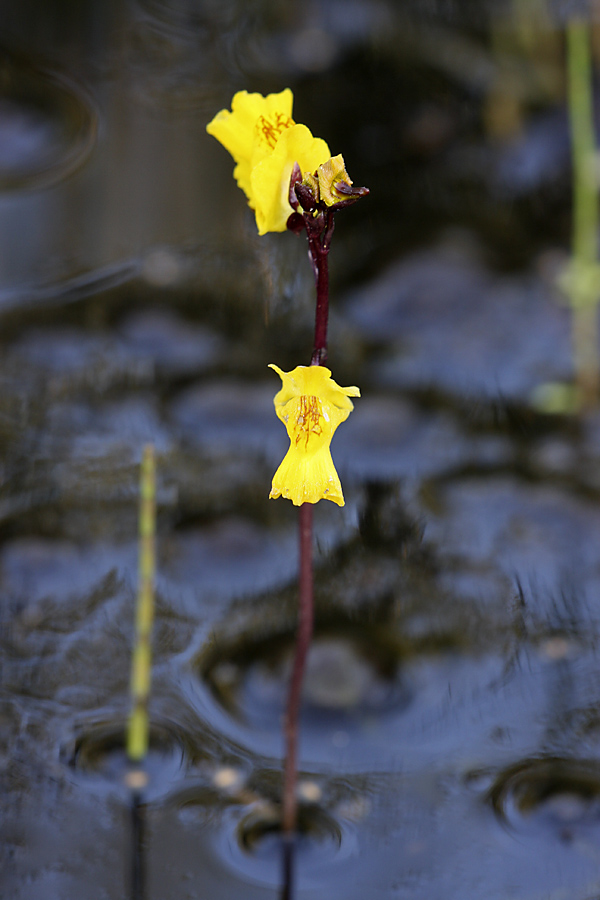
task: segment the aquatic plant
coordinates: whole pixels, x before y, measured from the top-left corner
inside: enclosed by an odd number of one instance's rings
[[[561,285],[568,297],[573,311],[573,346],[577,385],[581,403],[586,407],[598,400],[599,374],[597,309],[600,298],[600,268],[598,264],[598,192],[595,155],[596,151],[593,106],[590,27],[584,19],[572,18],[567,26],[568,100],[571,131],[573,178],[572,260],[561,280]]]
[[[282,806],[282,827],[288,851],[296,828],[297,816],[296,784],[299,705],[305,665],[313,627],[312,505],[324,498],[343,506],[343,492],[328,448],[336,427],[346,419],[353,407],[349,397],[361,395],[357,387],[342,388],[331,379],[331,371],[326,368],[329,297],[328,257],[336,212],[368,194],[368,189],[353,187],[341,155],[332,157],[327,144],[292,119],[293,92],[287,89],[278,94],[260,95],[241,91],[233,97],[231,111],[221,110],[208,125],[206,130],[224,145],[237,163],[233,174],[255,213],[259,234],[288,229],[297,234],[305,230],[316,286],[315,332],[310,366],[298,366],[288,373],[271,364],[282,380],[282,387],[275,397],[275,411],[286,426],[291,446],[274,476],[270,497],[286,497],[299,507],[300,560],[299,569],[299,615],[296,645],[286,710],[285,727],[286,746]],[[284,853],[284,881],[288,881],[291,853]]]
[[[139,551],[139,578],[136,611],[136,632],[132,658],[130,684],[131,702],[131,711],[128,722],[126,748],[128,757],[131,761],[137,763],[144,759],[148,751],[149,733],[148,706],[151,681],[151,635],[154,613],[155,545],[155,466],[154,447],[147,444],[144,448],[140,474]]]
[[[151,636],[154,617],[155,551],[156,489],[156,471],[154,446],[150,444],[144,446],[140,470],[138,590],[136,608],[135,639],[132,655],[130,682],[131,707],[126,734],[126,751],[130,766],[125,780],[131,792],[131,815],[132,837],[131,872],[132,900],[141,900],[144,896],[145,875],[144,868],[144,818],[143,791],[149,780],[143,766],[149,747],[149,723],[148,706],[150,694],[152,661]]]
[[[572,311],[572,346],[575,377],[573,384],[554,382],[539,385],[533,395],[534,405],[547,413],[571,413],[597,405],[600,392],[600,361],[598,347],[598,304],[600,300],[600,265],[598,259],[598,229],[599,223],[597,157],[594,118],[592,54],[590,27],[586,19],[574,16],[568,19],[566,27],[567,99],[570,127],[572,167],[572,245],[570,258],[558,274],[557,285],[567,299]]]

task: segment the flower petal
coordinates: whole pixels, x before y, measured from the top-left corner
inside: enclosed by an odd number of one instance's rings
[[[340,482],[331,457],[330,443],[337,426],[346,419],[353,408],[350,396],[359,396],[360,392],[357,387],[342,388],[332,379],[330,369],[320,366],[299,366],[289,372],[284,372],[275,365],[270,365],[282,378],[282,389],[275,395],[274,402],[277,415],[285,425],[290,441],[290,446],[283,461],[274,476],[270,498],[282,496],[291,500],[296,506],[306,502],[315,503],[322,499],[329,499],[341,506],[344,500]]]
[[[279,116],[289,120],[292,112],[293,96],[291,89],[287,88],[282,92],[265,96],[258,93],[238,92],[233,96],[231,112],[223,108],[206,127],[207,132],[217,139],[233,157],[236,164],[234,175],[238,184],[251,202],[250,174],[252,166],[262,159],[273,148],[261,146],[257,139],[257,124],[261,117],[274,120]]]
[[[282,132],[272,153],[253,167],[250,176],[251,191],[250,195],[251,203],[255,211],[258,230],[261,235],[271,231],[285,231],[287,220],[293,211],[289,203],[289,182],[294,163],[298,162],[302,172],[307,171],[314,172],[320,164],[330,158],[330,151],[325,141],[313,137],[309,129],[303,125],[295,125]]]
[[[331,377],[331,370],[323,366],[298,366],[289,372],[285,372],[273,363],[268,366],[278,373],[282,380],[282,387],[276,396],[274,401],[276,409],[286,404],[294,397],[304,394],[317,396],[333,406],[351,412],[354,406],[348,397],[360,397],[360,389],[354,386],[343,388],[336,383]]]
[[[277,94],[270,94],[265,97],[257,93],[239,92],[233,96],[231,112],[225,109],[221,110],[206,127],[207,132],[213,136],[230,152],[236,163],[251,159],[257,121],[261,116],[270,117],[281,114],[291,118],[293,99],[292,91],[288,88]]]
[[[345,505],[341,484],[333,463],[329,447],[310,457],[297,454],[291,446],[274,476],[269,497],[276,500],[279,496],[291,500],[294,505],[299,506],[305,503],[316,503],[322,499],[328,499],[340,506]]]

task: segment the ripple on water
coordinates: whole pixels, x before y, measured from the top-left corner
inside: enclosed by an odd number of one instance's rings
[[[532,390],[543,381],[553,381],[571,377],[568,312],[558,307],[548,290],[532,276],[498,278],[486,270],[471,248],[443,244],[436,248],[418,253],[392,266],[378,281],[352,297],[348,306],[349,317],[363,332],[388,347],[387,355],[379,354],[374,367],[374,375],[381,384],[402,387],[435,386],[445,393],[454,392],[466,397],[481,396],[527,400]]]
[[[0,87],[0,190],[38,188],[47,186],[69,175],[87,159],[95,142],[96,132],[96,113],[90,100],[81,89],[60,73],[38,65],[21,56],[4,51],[2,55]]]
[[[410,689],[396,678],[398,662],[395,648],[378,642],[376,646],[369,642],[369,635],[351,631],[346,634],[323,631],[317,633],[309,651],[303,694],[305,708],[314,726],[318,728],[321,717],[337,716],[340,724],[369,711],[377,711],[409,703]],[[293,646],[291,635],[278,635],[249,647],[244,647],[230,656],[226,653],[208,661],[202,673],[215,698],[235,716],[258,727],[278,727],[285,698],[290,671]]]
[[[500,660],[461,651],[458,636],[433,637],[414,643],[390,630],[363,623],[346,623],[317,628],[309,653],[303,691],[301,752],[303,764],[341,765],[348,771],[381,770],[396,766],[400,756],[405,764],[422,763],[425,753],[439,754],[440,740],[444,741],[445,750],[461,748],[463,733],[456,723],[457,714],[472,718],[466,698],[484,696],[487,685],[498,675]],[[226,736],[254,752],[276,758],[282,751],[282,718],[286,700],[294,638],[291,632],[281,632],[256,642],[215,638],[209,649],[192,660],[192,671],[183,687],[198,713]],[[444,728],[450,696],[453,710]]]
[[[489,568],[514,581],[516,577],[524,584],[535,584],[538,590],[546,589],[559,597],[568,573],[570,592],[574,583],[582,592],[587,580],[591,596],[595,596],[597,569],[597,548],[600,537],[600,517],[596,503],[544,483],[526,486],[520,480],[503,475],[484,479],[461,477],[430,487],[417,503],[427,503],[410,511],[415,516],[426,516],[425,541],[436,545],[442,558],[460,561],[472,570]]]
[[[183,777],[193,754],[193,749],[185,732],[170,722],[155,722],[150,725],[149,750],[143,764],[132,766],[126,754],[126,729],[123,722],[102,720],[79,726],[74,737],[62,747],[61,758],[71,768],[80,784],[100,793],[126,793],[132,788],[143,788],[144,800],[155,800],[167,793],[173,782]]]
[[[199,592],[219,600],[267,589],[286,582],[296,566],[296,535],[281,529],[277,532],[261,528],[246,518],[230,516],[220,518],[203,527],[179,531],[163,542],[163,574],[176,591],[197,598]]]
[[[251,384],[241,381],[230,380],[198,385],[183,391],[173,405],[173,419],[188,440],[202,448],[210,448],[215,452],[241,451],[257,453],[273,462],[283,455],[286,449],[285,431],[273,413],[273,397],[278,387],[272,383]]]
[[[222,869],[221,882],[230,878],[247,883],[275,887],[281,884],[283,850],[280,801],[281,773],[272,769],[253,769],[251,774],[246,765],[217,767],[198,780],[188,779],[173,790],[165,800],[163,825],[170,834],[182,827],[187,836],[192,835],[200,855],[204,854]],[[301,888],[322,886],[324,878],[335,877],[335,871],[357,856],[358,824],[370,811],[370,804],[362,786],[351,785],[347,779],[330,781],[310,778],[298,784],[298,836],[294,852],[295,879]]]
[[[279,886],[282,879],[282,836],[279,807],[266,803],[256,805],[240,817],[231,809],[216,837],[216,848],[226,865],[246,881],[257,884]],[[346,831],[336,819],[317,806],[300,805],[298,812],[298,838],[295,848],[294,868],[296,869],[300,888],[316,887],[321,885],[324,872],[330,875],[332,866],[338,865],[352,855],[355,848],[355,839],[350,829]]]
[[[500,439],[462,434],[454,420],[445,412],[422,411],[405,399],[380,396],[362,398],[356,402],[354,412],[344,427],[344,438],[334,445],[334,454],[337,466],[362,478],[377,479],[405,478],[430,476],[466,464],[500,464],[510,458],[510,448],[506,442]]]
[[[120,330],[124,337],[128,349],[136,359],[150,364],[162,373],[171,376],[189,376],[205,369],[216,362],[222,347],[222,341],[214,332],[185,320],[169,310],[147,309],[132,313],[121,324]]]
[[[522,835],[546,839],[550,836],[564,843],[568,843],[585,835],[594,837],[595,843],[600,835],[600,763],[592,760],[575,760],[554,757],[528,760],[502,772],[489,790],[488,797],[498,818],[510,830]]]

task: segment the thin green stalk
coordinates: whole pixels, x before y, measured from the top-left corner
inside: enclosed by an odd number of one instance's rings
[[[128,724],[126,748],[129,759],[136,763],[144,759],[148,751],[149,735],[148,703],[151,683],[151,635],[154,613],[155,547],[156,492],[155,463],[154,448],[151,444],[144,446],[140,478],[139,549],[139,583],[136,613],[136,633],[132,661],[130,686],[131,698],[131,711]]]
[[[599,377],[597,312],[599,295],[594,274],[598,253],[598,199],[597,194],[596,155],[592,83],[592,66],[590,28],[586,20],[575,18],[569,21],[567,28],[568,100],[570,121],[573,165],[573,240],[572,244],[574,277],[570,281],[570,298],[573,309],[573,346],[577,380],[585,406],[597,400]]]

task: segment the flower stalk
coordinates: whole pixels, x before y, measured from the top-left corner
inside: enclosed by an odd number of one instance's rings
[[[303,503],[299,509],[299,608],[295,650],[285,718],[285,738],[286,748],[284,766],[282,813],[282,828],[284,836],[289,840],[296,830],[297,814],[297,798],[296,794],[299,718],[300,702],[307,656],[313,632],[314,614],[313,583],[313,508],[311,503]]]
[[[341,506],[345,505],[340,481],[332,461],[329,445],[336,429],[354,409],[350,397],[361,396],[357,387],[342,388],[334,382],[326,366],[329,305],[328,257],[334,226],[334,213],[369,193],[367,188],[353,188],[341,155],[332,157],[328,145],[292,118],[293,93],[289,89],[265,96],[239,91],[232,99],[231,110],[221,109],[206,128],[231,154],[235,162],[234,176],[254,213],[259,234],[285,231],[306,232],[309,256],[315,277],[316,297],[314,344],[309,366],[298,366],[288,373],[271,364],[282,380],[282,387],[274,399],[275,409],[290,438],[290,446],[273,479],[270,498],[285,497],[299,507],[299,606],[297,635],[285,719],[285,752],[281,826],[284,837],[284,900],[291,896],[293,844],[297,826],[297,776],[299,713],[304,673],[313,630],[313,504],[325,498]]]
[[[333,233],[334,221],[333,213],[327,211],[326,215],[331,221],[325,223],[323,240],[320,235],[314,236],[307,230],[309,249],[309,255],[315,275],[316,299],[314,347],[311,359],[311,365],[327,365],[327,347],[329,304],[329,282],[328,259],[330,241]]]
[[[313,505],[306,502],[299,507],[299,597],[298,620],[294,657],[285,717],[285,750],[282,804],[282,829],[285,842],[290,846],[297,828],[297,769],[299,722],[302,689],[307,659],[314,627],[313,550]],[[333,229],[333,214],[329,232],[329,240],[324,247],[320,236],[311,229],[312,222],[308,222],[307,231],[310,258],[315,276],[316,302],[314,342],[311,365],[324,365],[327,361],[327,347],[329,300],[329,282],[328,263],[329,243]],[[283,850],[289,856],[288,865],[292,864],[293,848],[289,846]]]
[[[336,210],[368,194],[368,188],[352,189],[341,156],[336,158],[335,172],[342,180],[334,184],[333,177],[327,169],[328,163],[319,167],[316,176],[309,176],[300,181],[300,167],[294,166],[290,181],[290,203],[294,211],[288,222],[288,227],[297,233],[304,227],[307,235],[309,256],[315,277],[316,299],[314,341],[310,366],[323,367],[327,361],[329,304],[329,281],[328,258],[335,222],[334,217]],[[299,718],[302,687],[314,622],[313,561],[313,512],[311,503],[304,502],[299,510],[299,609],[295,651],[285,719],[286,752],[285,756],[282,813],[282,829],[286,843],[291,842],[297,827],[297,799],[296,795]],[[344,389],[356,396],[359,389]],[[341,197],[338,191],[342,184],[344,192]]]

